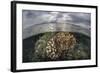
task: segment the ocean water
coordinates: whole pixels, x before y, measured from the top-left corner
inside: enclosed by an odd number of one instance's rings
[[[23,54],[22,52],[23,57],[24,58],[22,58],[24,63],[31,62],[38,62],[53,61],[61,61],[76,60],[84,60],[91,59],[91,38],[88,36],[81,33],[73,32],[71,32],[74,36],[76,38],[76,42],[77,42],[74,48],[68,51],[64,57],[63,56],[57,59],[53,60],[46,58],[46,57],[45,54],[43,54],[45,57],[40,57],[39,54],[41,54],[42,51],[37,54],[36,55],[35,50],[37,49],[38,43],[36,46],[36,43],[40,40],[45,41],[43,42],[47,43],[47,39],[48,39],[52,36],[53,36],[57,33],[59,32],[44,32],[46,33],[42,33],[26,38],[27,39],[23,39],[23,52],[22,50]],[[44,45],[44,43],[40,43],[38,44]]]

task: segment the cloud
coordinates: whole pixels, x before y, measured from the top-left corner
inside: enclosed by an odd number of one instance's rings
[[[78,24],[90,25],[90,14],[88,13],[71,13],[68,15],[72,18],[71,22]]]
[[[23,10],[23,29],[28,28],[26,27],[30,27],[36,24],[45,23],[50,22],[65,23],[70,23],[82,26],[86,27],[87,25],[89,28],[90,24],[91,20],[90,22],[91,15],[88,13],[83,13],[69,12],[56,12],[46,11],[42,11],[28,10]]]

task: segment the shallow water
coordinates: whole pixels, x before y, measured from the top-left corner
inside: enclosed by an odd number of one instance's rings
[[[54,34],[58,32],[45,32],[47,33],[43,33],[36,35],[32,36],[23,40],[23,61],[24,63],[29,62],[36,62],[51,61],[62,61],[67,60],[65,61],[70,60],[82,60],[91,59],[91,46],[90,48],[91,44],[91,40],[90,42],[91,38],[90,37],[80,33],[71,32],[74,36],[76,39],[77,44],[76,45],[72,50],[69,50],[65,57],[62,57],[58,59],[52,60],[45,57],[43,57],[43,58],[38,56],[38,55],[35,54],[36,46],[37,48],[36,43],[40,40],[41,40],[45,41],[46,44],[48,42],[46,40],[49,38],[51,37],[49,36],[56,35]],[[39,43],[42,44],[44,43]],[[48,38],[47,37],[48,35]],[[44,37],[46,38],[43,38]]]

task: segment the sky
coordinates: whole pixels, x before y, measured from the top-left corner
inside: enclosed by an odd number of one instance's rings
[[[81,32],[86,33],[90,32],[91,19],[91,15],[90,13],[86,13],[72,12],[60,12],[46,11],[28,10],[23,10],[22,15],[22,25],[23,35],[23,39],[24,39],[33,35],[33,33],[39,33],[39,31],[45,31],[49,30],[46,25],[48,25],[48,27],[52,25],[49,25],[49,23],[53,23],[52,22],[57,24],[59,26],[59,24],[64,23],[66,23],[67,26],[65,27],[68,27],[67,23],[70,24],[71,27],[75,27],[76,30],[79,31],[83,31]],[[38,28],[35,26],[33,25],[39,25],[39,26],[39,28]],[[76,24],[78,26],[80,27],[76,28]],[[63,26],[61,25],[60,25],[61,28]],[[86,30],[87,28],[88,30],[88,31]],[[84,28],[86,29],[81,29]],[[38,24],[42,24],[40,25]],[[34,31],[33,29],[34,27]],[[66,30],[68,30],[67,28]],[[80,28],[81,27],[83,28]]]
[[[58,12],[44,11],[30,10],[23,10],[22,14],[23,24],[23,29],[24,29],[31,26],[38,24],[51,22],[64,23],[70,23],[81,26],[88,28],[90,28],[90,24],[91,20],[90,22],[91,16],[91,14],[90,13],[86,13],[72,12]]]

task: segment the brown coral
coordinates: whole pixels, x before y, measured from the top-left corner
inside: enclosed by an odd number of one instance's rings
[[[76,39],[73,34],[72,34],[68,32],[59,32],[55,34],[52,38],[48,40],[46,48],[46,53],[47,57],[54,60],[55,59],[59,58],[62,54],[63,53],[64,55],[64,51],[68,51],[69,49],[74,48],[76,41]]]

